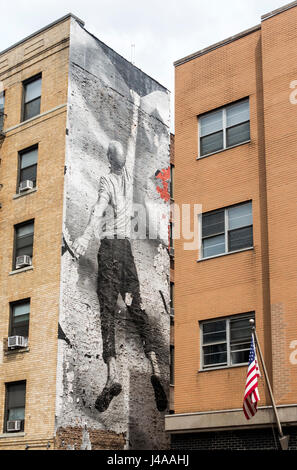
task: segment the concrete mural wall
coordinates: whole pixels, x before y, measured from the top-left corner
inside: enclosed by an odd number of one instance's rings
[[[167,439],[164,433],[164,419],[169,391],[169,268],[168,235],[169,199],[167,188],[169,179],[169,93],[162,86],[121,57],[86,31],[73,20],[71,28],[67,139],[65,175],[65,196],[61,283],[61,307],[59,329],[56,429],[61,448],[104,448],[161,449],[167,447]],[[67,428],[72,434],[72,440],[67,442]]]

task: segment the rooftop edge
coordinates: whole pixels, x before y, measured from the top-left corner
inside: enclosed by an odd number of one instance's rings
[[[261,29],[261,24],[260,24],[248,29],[228,38],[221,41],[180,59],[174,62],[174,66],[176,67],[201,56],[239,39],[247,35],[252,33],[257,30]],[[279,14],[297,6],[297,0],[294,1],[268,13],[261,16],[261,22],[262,22]]]
[[[261,20],[264,21],[270,18],[288,10],[296,6],[297,6],[297,1],[293,1],[293,2],[287,4],[279,8],[261,16]]]
[[[35,32],[21,40],[9,47],[2,51],[0,51],[0,56],[25,42],[41,33],[42,32],[46,30],[51,28],[56,25],[63,22],[69,18],[73,18],[74,19],[80,24],[83,26],[85,25],[84,21],[83,21],[72,13],[69,13],[49,24]]]
[[[225,39],[205,48],[178,60],[174,62],[174,66],[178,66],[183,64],[189,61],[199,57],[219,48],[230,43],[235,41],[252,33],[260,29],[261,29],[261,24],[260,24],[253,27],[243,31],[226,39]]]

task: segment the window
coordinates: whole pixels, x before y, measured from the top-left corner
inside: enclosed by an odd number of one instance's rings
[[[253,246],[253,229],[252,202],[248,202],[239,205],[203,214],[202,217],[202,258],[207,258],[217,256],[221,254],[239,251]]]
[[[170,282],[170,315],[171,323],[174,323],[174,282]]]
[[[174,346],[172,345],[170,345],[170,385],[174,385]]]
[[[23,101],[24,99],[23,110],[23,116],[22,120],[24,121],[29,119],[35,116],[40,114],[41,92],[41,76],[39,75],[35,77],[28,80],[24,82],[23,87],[24,85],[24,96]]]
[[[2,92],[0,94],[0,133],[3,129],[4,123],[4,112],[5,98],[5,94],[6,93]]]
[[[171,221],[169,224],[169,240],[170,254],[173,255],[174,251],[174,245],[173,240],[174,242],[173,235],[173,224]]]
[[[6,396],[5,419],[5,424],[4,433],[12,429],[10,421],[19,421],[19,429],[15,428],[15,432],[24,430],[25,412],[26,383],[25,380],[21,382],[9,383],[6,384]]]
[[[171,308],[174,308],[174,282],[170,282],[170,302]]]
[[[174,199],[174,166],[172,163],[170,166],[170,195],[171,199]]]
[[[29,329],[30,302],[30,300],[23,300],[10,304],[10,327],[9,336],[19,336],[28,337]]]
[[[15,260],[14,267],[16,267],[16,258],[23,255],[29,255],[32,260],[33,252],[33,247],[34,225],[34,221],[31,221],[15,226]]]
[[[249,100],[245,99],[208,113],[199,117],[199,157],[201,157],[212,154],[225,149],[241,144],[250,140],[250,128],[249,105]]]
[[[222,367],[230,367],[236,365],[248,363],[252,332],[249,320],[255,318],[254,311],[243,315],[237,315],[232,317],[202,322],[201,325],[201,342],[202,346],[201,363],[202,369],[206,369]]]
[[[18,187],[23,182],[30,179],[33,183],[33,187],[36,187],[37,166],[38,152],[38,146],[33,147],[33,148],[21,151],[19,154],[19,182]]]

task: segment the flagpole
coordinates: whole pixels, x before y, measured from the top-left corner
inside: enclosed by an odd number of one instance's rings
[[[287,450],[288,448],[288,441],[289,437],[288,436],[284,436],[278,414],[273,394],[268,375],[263,357],[260,345],[258,339],[255,327],[255,323],[254,319],[250,319],[250,323],[254,334],[255,340],[259,354],[266,381],[270,396],[275,416],[277,423],[279,434],[279,438],[282,449],[283,450]]]

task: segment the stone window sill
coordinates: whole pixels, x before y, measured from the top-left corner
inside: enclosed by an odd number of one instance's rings
[[[15,355],[28,352],[30,351],[30,348],[28,347],[23,347],[25,348],[8,349],[4,351],[4,355],[7,356]]]
[[[37,187],[34,188],[26,191],[25,191],[21,193],[15,194],[13,197],[13,199],[17,199],[25,196],[29,194],[31,194],[37,191]]]
[[[19,273],[28,271],[33,270],[33,266],[29,266],[27,267],[22,268],[15,270],[12,271],[8,274],[10,275],[14,275]]]
[[[0,434],[0,439],[6,438],[10,438],[23,437],[26,435],[24,432],[12,432],[10,433],[6,433]]]

